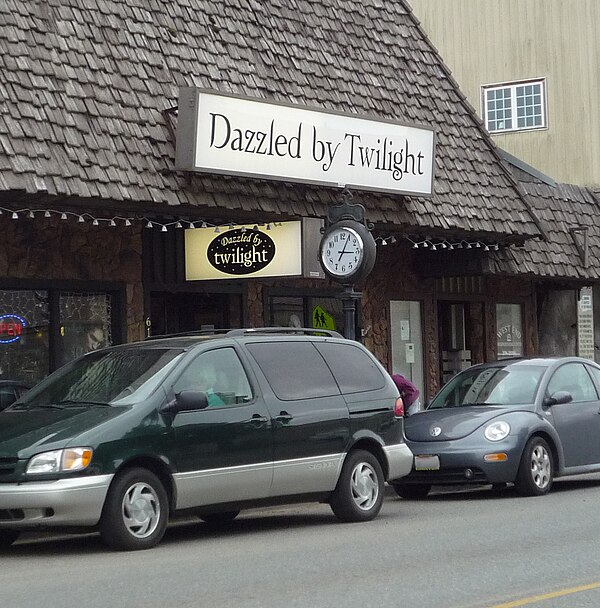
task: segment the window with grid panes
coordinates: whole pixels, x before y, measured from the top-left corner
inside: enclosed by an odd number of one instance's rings
[[[538,129],[544,128],[548,125],[545,108],[545,79],[533,81],[503,84],[483,87],[483,111],[486,127],[491,133]]]

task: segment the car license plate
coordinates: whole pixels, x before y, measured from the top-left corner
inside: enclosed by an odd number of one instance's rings
[[[415,470],[419,471],[434,470],[440,470],[440,463],[438,455],[415,455]]]

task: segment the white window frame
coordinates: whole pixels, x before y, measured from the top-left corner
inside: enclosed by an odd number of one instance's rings
[[[547,129],[546,84],[546,78],[537,78],[533,79],[482,85],[481,90],[481,109],[486,129],[492,134],[538,130]],[[540,89],[541,125],[519,127],[517,124],[518,120],[517,111],[517,89],[529,85],[539,85]],[[501,128],[491,129],[488,113],[488,97],[490,92],[499,90],[502,89],[510,89],[510,105],[512,126],[509,128]]]

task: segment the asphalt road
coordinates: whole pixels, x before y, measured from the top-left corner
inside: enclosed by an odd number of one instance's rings
[[[116,553],[106,550],[95,535],[75,537],[26,537],[0,557],[0,608],[101,608],[112,607],[153,608],[285,608],[373,607],[440,608],[515,608],[522,605],[543,608],[579,608],[600,606],[600,475],[557,481],[551,494],[542,498],[520,498],[510,487],[497,494],[488,489],[436,493],[424,501],[406,501],[389,494],[378,519],[366,524],[343,524],[336,521],[327,505],[307,505],[245,512],[227,530],[213,530],[201,522],[183,522],[172,526],[160,546],[145,552]]]

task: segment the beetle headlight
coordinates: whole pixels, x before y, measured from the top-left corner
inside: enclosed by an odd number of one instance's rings
[[[499,441],[505,438],[509,435],[510,431],[510,426],[507,422],[503,421],[494,421],[485,428],[484,434],[486,438],[491,441]]]
[[[63,472],[79,471],[85,469],[91,461],[93,450],[90,448],[71,448],[67,449],[45,452],[32,457],[28,463],[25,473],[32,474],[49,474]]]

